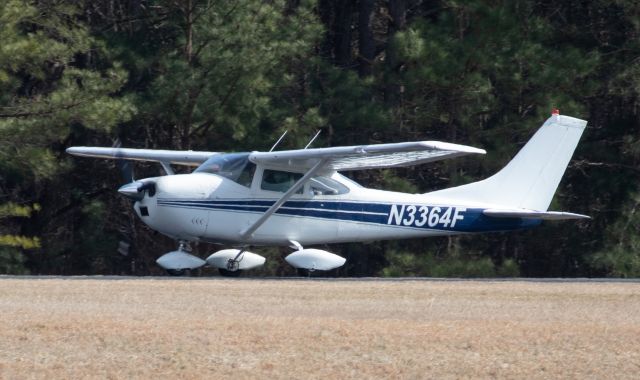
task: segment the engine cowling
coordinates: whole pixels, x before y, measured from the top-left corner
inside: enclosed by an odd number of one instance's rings
[[[206,262],[203,260],[182,250],[177,250],[165,254],[156,260],[156,263],[163,268],[167,270],[175,270],[177,271],[186,269],[190,269],[190,270],[198,268],[204,265]]]
[[[206,259],[206,263],[210,266],[226,270],[248,270],[263,265],[266,259],[262,256],[245,250],[238,258],[239,249],[223,249],[212,254]],[[229,266],[229,260],[237,260],[237,265],[232,269]]]
[[[296,268],[311,270],[331,270],[342,266],[346,261],[346,259],[342,257],[324,250],[316,249],[303,249],[292,253],[285,258],[288,263]]]

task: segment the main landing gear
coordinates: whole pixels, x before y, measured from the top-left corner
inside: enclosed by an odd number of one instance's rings
[[[170,275],[177,276],[186,275],[205,265],[218,269],[220,275],[227,277],[238,277],[243,271],[258,267],[265,263],[265,257],[248,251],[248,247],[220,250],[210,255],[206,261],[192,254],[187,241],[181,240],[177,250],[164,254],[155,261]],[[344,258],[329,252],[317,249],[305,249],[297,242],[291,241],[293,247],[297,250],[285,257],[285,261],[297,269],[300,276],[309,277],[315,271],[327,271],[342,266],[345,262]]]
[[[240,266],[241,261],[244,259],[244,255],[243,255],[247,248],[243,248],[238,250],[238,252],[233,258],[229,258],[226,264],[226,268],[219,267],[218,270],[221,276],[228,277],[239,277],[241,273]]]
[[[248,251],[246,246],[240,249],[226,249],[218,251],[210,255],[206,260],[207,264],[212,267],[218,268],[220,275],[227,277],[238,277],[243,271],[261,266],[265,261],[264,257]]]

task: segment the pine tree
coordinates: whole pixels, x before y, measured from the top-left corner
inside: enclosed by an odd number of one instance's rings
[[[110,62],[106,57],[103,44],[89,34],[88,29],[80,20],[79,9],[65,2],[30,2],[11,0],[0,5],[0,115],[0,185],[5,196],[13,202],[4,206],[13,214],[28,210],[17,208],[14,203],[30,203],[38,200],[49,181],[68,169],[56,157],[57,150],[74,128],[83,127],[101,130],[109,130],[119,123],[128,119],[134,114],[135,108],[128,100],[115,96],[126,80],[126,72],[116,63]],[[1,242],[20,248],[37,248],[37,237],[28,238],[4,236]],[[4,217],[3,227],[10,228],[11,221]],[[56,207],[55,202],[41,202],[47,207]],[[22,224],[27,230],[30,225]]]

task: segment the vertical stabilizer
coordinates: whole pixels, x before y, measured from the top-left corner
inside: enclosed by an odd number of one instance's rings
[[[481,181],[434,192],[428,195],[446,198],[452,201],[456,201],[494,205],[505,207],[546,211],[550,203],[587,123],[587,121],[567,116],[560,116],[555,112],[518,153],[505,167],[493,176]]]

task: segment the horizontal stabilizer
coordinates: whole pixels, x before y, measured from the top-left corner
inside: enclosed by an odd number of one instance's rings
[[[483,209],[483,214],[487,216],[501,218],[519,218],[532,219],[555,220],[582,219],[590,219],[590,216],[575,213],[551,211],[539,211],[523,209]]]

